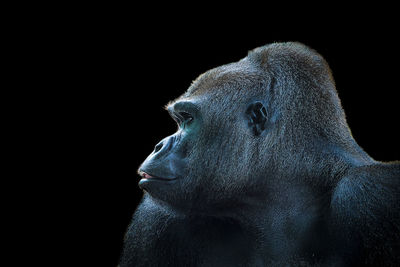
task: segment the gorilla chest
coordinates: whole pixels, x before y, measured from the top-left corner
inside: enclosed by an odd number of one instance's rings
[[[133,240],[139,247],[132,253],[136,255],[134,266],[263,266],[272,264],[294,262],[312,262],[317,259],[311,259],[317,255],[310,254],[311,258],[298,254],[299,250],[292,248],[293,244],[288,243],[286,238],[276,238],[283,232],[275,233],[271,232],[267,242],[260,241],[260,236],[247,232],[238,225],[231,222],[221,221],[214,219],[199,219],[195,220],[169,222],[169,226],[157,228],[153,231],[162,230],[155,236],[148,235],[144,237],[137,237]]]
[[[320,240],[321,227],[315,227],[318,225],[310,223],[311,219],[303,214],[302,219],[295,219],[290,216],[284,216],[282,212],[278,213],[267,213],[267,218],[261,218],[255,227],[247,224],[243,225],[235,220],[211,217],[199,217],[177,216],[147,201],[137,211],[126,237],[126,245],[121,266],[247,266],[266,266],[276,262],[301,261],[314,262],[319,258],[324,247]]]
[[[158,261],[170,264],[172,266],[246,266],[250,264],[252,260],[254,243],[248,235],[237,225],[231,222],[222,221],[214,219],[191,219],[183,221],[176,221],[167,226],[159,238],[152,243],[149,248],[157,253]]]

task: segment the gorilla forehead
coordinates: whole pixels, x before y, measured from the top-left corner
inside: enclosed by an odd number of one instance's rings
[[[280,82],[287,82],[291,81],[298,84],[297,89],[303,89],[308,93],[313,86],[319,91],[331,91],[335,94],[334,81],[329,67],[325,60],[315,51],[299,43],[274,43],[249,51],[248,55],[240,61],[218,67],[206,72],[198,77],[189,88],[183,97],[191,97],[205,94],[215,96],[222,95],[227,96],[238,95],[243,101],[243,96],[247,96],[264,95],[265,91],[259,88],[267,89],[263,85],[268,84],[271,77],[278,79],[283,76],[285,78]],[[293,86],[285,86],[284,90],[295,89]],[[299,86],[304,83],[308,86]],[[285,92],[285,97],[287,97],[287,92]]]
[[[251,90],[255,85],[259,85],[265,78],[262,71],[251,64],[246,58],[241,61],[221,66],[208,71],[198,77],[192,84],[184,95],[184,97],[203,95],[234,95],[238,94],[240,95],[247,95],[259,92],[256,90]]]

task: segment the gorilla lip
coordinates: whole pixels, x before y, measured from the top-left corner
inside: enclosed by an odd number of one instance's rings
[[[169,181],[177,179],[175,178],[163,178],[151,175],[143,171],[140,171],[139,174],[142,178],[141,180],[152,180]]]
[[[144,172],[140,172],[140,176],[145,179],[147,179],[154,178],[154,177]]]
[[[142,171],[140,171],[139,174],[142,178],[140,180],[138,184],[140,189],[147,191],[152,188],[149,188],[150,184],[167,184],[172,183],[176,181],[176,178],[161,178],[154,176]]]

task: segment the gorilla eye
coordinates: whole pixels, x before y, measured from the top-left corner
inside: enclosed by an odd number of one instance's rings
[[[186,124],[190,124],[191,121],[193,121],[193,116],[190,114],[186,112],[179,112],[178,114],[180,118],[180,123]]]
[[[167,110],[171,116],[177,123],[180,128],[185,128],[185,126],[188,126],[199,117],[200,119],[199,112],[199,107],[192,103],[187,101],[180,101],[166,107]]]

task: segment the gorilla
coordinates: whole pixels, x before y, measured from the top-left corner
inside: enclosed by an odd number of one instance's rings
[[[373,159],[356,143],[347,124],[328,63],[317,52],[300,43],[290,42],[270,44],[250,51],[246,57],[237,62],[221,66],[208,71],[197,78],[183,95],[165,107],[178,125],[177,132],[161,141],[137,171],[142,176],[138,186],[145,191],[143,198],[126,233],[120,263],[120,267],[135,266],[394,266],[400,264],[400,162],[380,162]]]

